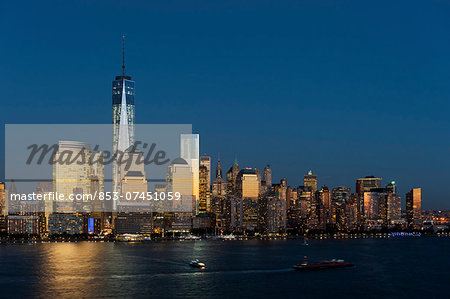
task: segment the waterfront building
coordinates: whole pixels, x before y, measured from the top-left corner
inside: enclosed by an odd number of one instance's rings
[[[21,215],[8,215],[7,218],[7,228],[8,234],[14,235],[15,234],[23,234],[36,235],[40,233],[39,226],[39,216]]]
[[[286,229],[287,218],[286,207],[286,201],[280,199],[272,196],[268,198],[267,203],[267,213],[263,219],[265,219],[265,224],[267,228],[267,233],[283,233]]]
[[[77,234],[87,233],[87,219],[85,215],[78,213],[54,213],[49,216],[48,225],[48,231],[50,235],[59,234],[66,234],[70,235]]]
[[[336,187],[338,188],[333,188],[332,193],[331,207],[332,219],[332,223],[337,230],[342,231],[346,231],[348,228],[348,204],[351,192],[350,193],[350,189],[342,186]]]
[[[212,233],[214,230],[216,224],[215,215],[214,215],[210,213],[203,213],[193,217],[192,224],[192,228],[195,230],[199,230],[203,232],[207,232]]]
[[[422,227],[421,204],[421,188],[412,188],[406,195],[406,215],[408,226],[413,229],[419,229]]]
[[[389,192],[388,194],[387,205],[387,218],[389,222],[389,224],[394,224],[394,222],[398,222],[401,218],[401,196],[394,193]]]
[[[363,199],[364,197],[364,218],[366,223],[369,222],[373,222],[378,220],[379,213],[378,212],[379,208],[378,207],[379,202],[378,199],[378,193],[376,192],[364,192]]]
[[[115,222],[115,234],[134,234],[151,235],[153,232],[153,220],[152,213],[146,212],[118,212]]]

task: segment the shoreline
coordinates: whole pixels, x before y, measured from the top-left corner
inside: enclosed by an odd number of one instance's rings
[[[125,241],[109,238],[77,238],[63,237],[52,239],[31,238],[5,239],[0,239],[0,244],[25,244],[48,243],[75,243],[79,242],[110,243],[131,243],[135,244],[140,243],[165,242],[194,242],[217,241],[252,241],[256,240],[261,241],[298,240],[304,240],[304,246],[308,246],[307,240],[331,240],[366,239],[398,239],[424,237],[450,237],[450,232],[445,232],[443,233],[430,234],[416,233],[369,233],[347,234],[324,234],[309,236],[281,236],[261,237],[235,236],[231,239],[211,236],[205,237],[201,237],[198,239],[174,238],[154,238],[150,240],[139,240]]]

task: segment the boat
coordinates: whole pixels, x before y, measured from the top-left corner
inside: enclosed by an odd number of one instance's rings
[[[236,237],[234,235],[230,234],[228,235],[223,235],[219,236],[220,239],[227,240],[234,240]]]
[[[302,271],[321,270],[326,269],[341,268],[352,267],[355,265],[354,264],[343,261],[345,260],[339,259],[334,259],[330,260],[322,261],[318,263],[310,263],[305,259],[306,260],[302,263],[298,264],[292,267],[296,270]]]
[[[205,268],[206,265],[198,260],[198,259],[192,261],[188,264],[192,267],[199,268]]]
[[[184,236],[183,239],[186,240],[200,240],[201,238],[201,237],[189,234],[189,235]]]
[[[116,240],[120,242],[142,242],[147,240],[149,240],[142,235],[138,234],[122,234],[117,236],[116,235]]]

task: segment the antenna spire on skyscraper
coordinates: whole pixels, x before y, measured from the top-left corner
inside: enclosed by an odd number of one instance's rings
[[[123,48],[122,51],[123,49],[122,53],[123,54],[122,57],[123,55],[122,59],[123,57],[122,61],[123,59],[122,70],[122,76],[125,76],[125,53],[124,55],[125,49],[124,45],[125,41],[125,35],[122,35]]]

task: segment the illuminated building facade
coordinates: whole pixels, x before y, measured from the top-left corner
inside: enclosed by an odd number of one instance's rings
[[[125,74],[124,47],[123,48],[122,76],[116,76],[114,81],[112,83],[112,106],[113,146],[113,153],[117,153],[119,151],[124,151],[134,144],[135,138],[135,83],[130,76]],[[120,173],[117,160],[112,164],[113,192],[121,192],[120,187],[120,177],[124,177]],[[116,210],[116,202],[113,202],[113,209]]]
[[[412,188],[406,195],[406,210],[407,222],[410,228],[415,229],[419,229],[422,227],[421,204],[421,188]]]
[[[8,234],[23,234],[36,235],[40,233],[39,226],[39,216],[17,215],[8,215],[7,218],[7,228]]]
[[[104,181],[103,160],[103,156],[102,152],[91,152],[90,148],[90,144],[82,142],[72,141],[59,141],[59,147],[54,157],[53,172],[53,191],[66,196],[77,193],[86,194],[92,194],[92,189],[95,185],[96,190],[103,192]],[[75,211],[75,207],[72,201],[68,200],[64,202],[57,202],[55,210],[58,212],[65,212],[70,213]],[[71,163],[64,163],[70,159]],[[89,163],[93,161],[96,163]]]
[[[317,175],[314,175],[311,170],[310,170],[307,175],[304,175],[304,186],[309,187],[311,187],[313,193],[315,193],[317,190]]]
[[[253,169],[247,168],[243,168],[239,173],[237,177],[237,188],[240,196],[239,197],[242,203],[242,228],[245,230],[256,230],[258,226],[259,201],[260,181],[258,178],[258,176]]]
[[[208,181],[208,177],[209,171],[206,165],[200,165],[199,170],[199,194],[198,213],[200,214],[210,212],[211,208],[210,195]]]
[[[382,182],[382,178],[380,178],[372,176],[367,176],[364,178],[358,178],[356,182],[356,193],[360,196],[358,197],[363,198],[364,192],[369,192],[374,188],[381,188]]]
[[[332,193],[332,202],[331,206],[332,218],[332,222],[335,226],[337,230],[348,230],[348,207],[347,207],[351,194],[350,189],[342,186],[335,188],[333,188]]]
[[[206,172],[206,183],[209,192],[211,185],[211,157],[207,156],[201,156],[200,159],[200,166],[202,166],[206,167],[207,171]]]
[[[83,215],[76,213],[54,213],[49,216],[48,223],[48,231],[50,235],[59,234],[66,234],[70,235],[77,234],[87,233],[87,218]]]
[[[199,134],[181,134],[180,141],[180,157],[190,166],[192,174],[191,182],[192,186],[191,190],[191,194],[193,197],[195,214],[198,214],[199,188]]]

